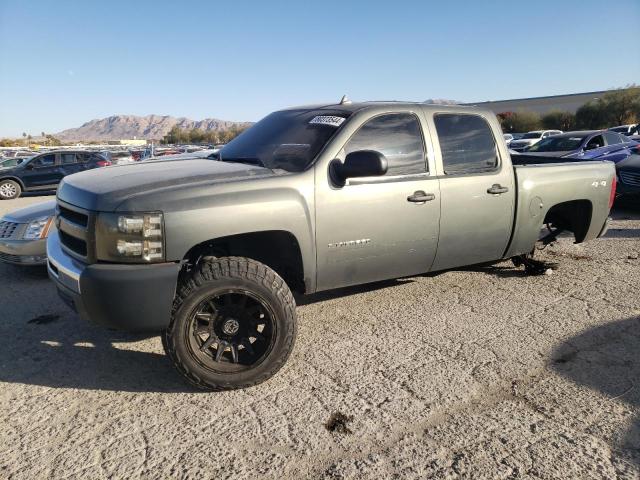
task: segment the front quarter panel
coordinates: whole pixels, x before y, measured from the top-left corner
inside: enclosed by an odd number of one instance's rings
[[[199,188],[180,199],[164,203],[170,206],[170,210],[164,209],[165,223],[165,241],[167,261],[182,261],[191,248],[204,242],[232,235],[265,231],[281,230],[291,233],[297,240],[302,256],[306,289],[311,292],[315,290],[315,251],[313,221],[313,170],[301,173],[285,175],[279,177],[218,185],[214,189]]]

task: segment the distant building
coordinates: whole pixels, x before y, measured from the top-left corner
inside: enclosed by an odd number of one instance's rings
[[[112,140],[105,142],[109,145],[115,145],[136,146],[143,146],[147,145],[148,141],[145,139],[123,139],[119,140]]]
[[[583,105],[588,102],[602,97],[608,91],[591,92],[550,96],[525,98],[508,100],[490,101],[471,103],[465,104],[487,108],[491,110],[495,113],[525,111],[532,111],[540,114],[544,114],[554,110],[566,111],[574,113]]]

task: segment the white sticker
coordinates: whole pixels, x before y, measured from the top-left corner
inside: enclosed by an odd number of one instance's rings
[[[327,125],[331,126],[338,127],[344,122],[345,118],[337,116],[316,116],[308,123],[311,124]]]

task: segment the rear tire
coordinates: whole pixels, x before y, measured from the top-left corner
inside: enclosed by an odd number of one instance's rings
[[[294,298],[284,280],[274,271],[262,263],[243,257],[204,258],[189,276],[179,281],[169,326],[162,334],[163,347],[179,372],[192,384],[201,389],[218,391],[250,387],[269,379],[283,366],[293,349],[296,333],[296,315]]]
[[[17,198],[19,197],[22,191],[20,184],[13,180],[7,179],[3,180],[0,180],[0,200],[7,200]]]

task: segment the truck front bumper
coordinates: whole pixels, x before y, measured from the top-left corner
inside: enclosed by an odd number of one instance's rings
[[[57,232],[52,232],[47,241],[48,271],[50,277],[56,285],[61,298],[86,321],[112,328],[130,331],[160,331],[168,326],[180,267],[179,263],[168,263],[144,265],[106,264],[81,264],[63,252]]]

